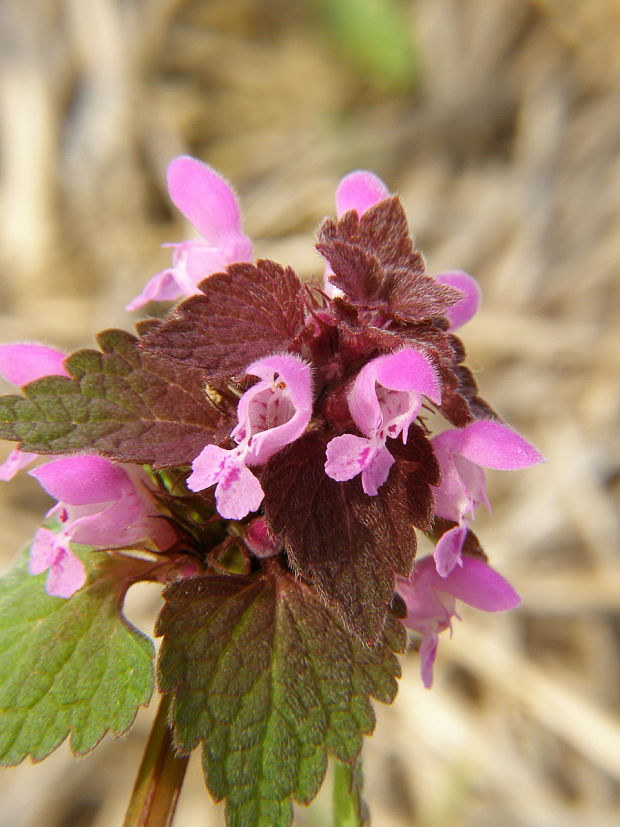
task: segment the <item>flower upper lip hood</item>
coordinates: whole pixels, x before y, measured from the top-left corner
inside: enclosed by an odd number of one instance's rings
[[[373,173],[365,170],[356,170],[344,176],[337,187],[335,198],[338,217],[350,210],[355,210],[359,215],[363,215],[368,209],[389,196],[389,190],[383,181]]]
[[[223,270],[231,263],[252,260],[252,243],[242,231],[240,209],[234,192],[226,180],[208,165],[188,156],[180,156],[172,161],[168,167],[167,180],[170,199],[202,236],[203,240],[193,240],[170,245],[173,249],[173,266],[158,273],[148,282],[142,293],[127,305],[127,311],[136,310],[150,301],[167,301],[189,296],[198,292],[197,284],[211,274]]]
[[[361,369],[349,393],[348,400],[349,409],[355,423],[365,437],[348,434],[336,437],[327,446],[326,474],[339,482],[351,479],[361,472],[363,489],[367,495],[376,495],[379,487],[385,483],[394,459],[386,447],[386,439],[400,436],[406,444],[409,427],[420,412],[423,394],[439,405],[441,398],[440,384],[434,367],[421,352],[412,348],[404,348],[396,352],[375,358]]]
[[[311,370],[308,364],[293,354],[275,354],[250,364],[246,370],[248,374],[259,377],[260,381],[243,394],[237,408],[238,423],[231,433],[231,437],[239,444],[231,452],[214,445],[207,445],[194,461],[187,483],[191,491],[199,491],[216,484],[216,501],[219,513],[226,518],[241,519],[259,507],[264,495],[260,482],[246,466],[264,464],[282,448],[298,439],[303,433],[311,419],[313,399]]]

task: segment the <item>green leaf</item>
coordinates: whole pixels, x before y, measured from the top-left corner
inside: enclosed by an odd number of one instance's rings
[[[152,358],[141,350],[138,339],[121,329],[102,332],[97,338],[101,351],[81,350],[66,358],[66,366],[72,377],[46,376],[24,387],[24,396],[11,395],[0,398],[0,438],[19,440],[23,450],[39,453],[69,453],[79,451],[95,451],[116,460],[162,467],[190,464],[205,445],[227,435],[231,426],[229,414],[209,401],[201,372],[193,367]]]
[[[328,750],[343,762],[353,763],[361,748],[362,736],[373,731],[375,720],[369,696],[390,703],[395,697],[400,669],[394,653],[404,649],[405,634],[402,625],[390,617],[380,642],[373,648],[363,645],[309,589],[271,561],[266,572],[253,577],[212,575],[180,582],[169,587],[156,631],[163,639],[159,665],[161,690],[173,694],[172,719],[178,749],[188,752],[203,740],[203,764],[208,787],[215,799],[227,798],[227,817],[230,827],[286,827],[292,821],[292,799],[308,804],[319,790],[325,773]]]
[[[121,614],[122,598],[126,589],[144,568],[144,561],[94,552],[72,545],[88,570],[87,584],[68,600],[48,595],[45,590],[46,573],[34,577],[27,572],[28,552],[22,553],[15,567],[0,581],[0,763],[12,766],[30,754],[34,760],[42,760],[70,734],[71,749],[78,755],[94,748],[108,730],[119,735],[132,724],[139,706],[148,704],[153,688],[153,643],[127,622]]]

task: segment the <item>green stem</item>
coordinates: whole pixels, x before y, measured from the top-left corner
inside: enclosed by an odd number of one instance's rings
[[[167,723],[169,704],[169,696],[163,695],[161,700],[145,750],[131,797],[123,827],[171,827],[178,798],[183,782],[189,756],[176,757],[170,730]]]
[[[363,776],[361,762],[361,758],[358,758],[354,765],[350,766],[339,762],[335,762],[334,770],[332,800],[333,822],[333,827],[369,827],[370,823],[368,809],[363,799]]]

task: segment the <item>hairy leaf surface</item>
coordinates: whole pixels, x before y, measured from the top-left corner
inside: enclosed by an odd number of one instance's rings
[[[438,469],[428,442],[417,429],[412,429],[408,445],[403,448],[394,441],[387,446],[398,452],[397,461],[377,496],[369,497],[363,492],[359,477],[347,482],[336,482],[326,475],[324,467],[326,443],[321,435],[312,432],[277,454],[269,463],[262,479],[265,496],[265,514],[272,531],[283,540],[292,565],[299,574],[310,581],[328,604],[334,607],[343,622],[366,642],[373,643],[380,634],[393,598],[396,575],[406,576],[410,573],[416,550],[415,526],[427,529],[432,513],[432,497],[430,485],[437,481]]]
[[[148,704],[153,688],[153,643],[125,620],[120,609],[123,592],[144,563],[126,558],[113,558],[73,545],[89,571],[86,585],[68,600],[48,595],[45,590],[46,573],[32,577],[28,572],[28,553],[23,553],[14,568],[0,582],[0,763],[13,765],[29,755],[35,760],[42,760],[70,735],[71,750],[80,755],[91,750],[108,731],[119,735],[132,724],[139,706]]]
[[[345,213],[339,220],[327,219],[319,228],[317,248],[329,262],[334,272],[330,279],[338,287],[356,304],[384,304],[386,311],[398,321],[413,322],[444,315],[446,310],[463,297],[459,290],[439,283],[424,273],[424,258],[414,249],[402,203],[396,196],[383,200],[369,209],[360,217],[353,211]]]
[[[145,337],[145,348],[153,355],[194,367],[202,371],[209,381],[225,376],[230,377],[242,375],[249,364],[260,357],[287,349],[304,324],[304,293],[302,285],[292,269],[268,260],[259,260],[256,264],[240,263],[229,266],[226,273],[212,275],[200,284],[202,294],[191,297],[177,306],[174,316]]]
[[[18,440],[24,450],[45,454],[93,451],[116,460],[150,464],[156,467],[189,464],[207,443],[223,437],[230,429],[230,421],[226,412],[215,407],[208,399],[200,372],[189,366],[154,360],[141,352],[136,337],[123,331],[113,330],[99,334],[98,341],[102,351],[80,350],[68,357],[66,365],[73,378],[57,376],[44,377],[26,386],[23,396],[0,397],[0,437]]]
[[[276,564],[268,565],[268,571],[253,578],[237,576],[209,576],[180,582],[168,588],[157,632],[164,637],[159,661],[161,691],[173,693],[172,718],[176,743],[181,750],[189,751],[203,740],[203,764],[208,787],[215,799],[227,798],[227,823],[233,827],[286,827],[292,822],[292,798],[306,804],[314,797],[324,777],[328,750],[345,762],[353,762],[361,747],[362,735],[373,731],[374,715],[368,696],[390,703],[395,696],[400,668],[393,652],[403,650],[405,639],[402,625],[391,619],[376,647],[369,649],[348,632],[314,594]]]

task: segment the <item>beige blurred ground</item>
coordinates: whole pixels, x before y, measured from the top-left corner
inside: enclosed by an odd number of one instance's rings
[[[258,252],[293,264],[304,275],[320,267],[312,246],[312,228],[333,206],[333,190],[341,174],[357,166],[372,168],[402,195],[431,271],[461,267],[477,275],[485,291],[484,308],[462,333],[484,395],[547,456],[546,466],[490,478],[494,517],[481,517],[476,528],[493,562],[525,596],[522,610],[498,618],[466,611],[451,640],[442,641],[433,692],[422,690],[413,653],[406,657],[400,695],[394,707],[378,709],[378,730],[366,748],[367,795],[377,827],[605,827],[620,824],[620,565],[617,503],[620,486],[620,328],[620,4],[615,0],[414,0],[397,4],[415,57],[406,80],[380,62],[370,69],[345,29],[357,25],[353,14],[340,30],[317,0],[211,0],[4,0],[0,6],[0,324],[2,340],[32,339],[67,348],[90,344],[96,328],[131,324],[122,307],[169,258],[159,243],[183,239],[188,231],[165,202],[164,171],[170,157],[186,150],[212,163],[236,184]],[[65,746],[43,764],[0,771],[0,827],[114,827],[120,825],[150,717],[148,710],[123,741],[108,740],[89,758],[74,762]],[[0,553],[3,566],[32,533],[47,502],[32,480],[24,478],[0,490]],[[194,765],[178,811],[177,827],[223,825],[222,808],[211,804]],[[133,598],[134,611],[148,624],[148,599]],[[299,825],[329,823],[321,810],[312,819],[300,813]]]

